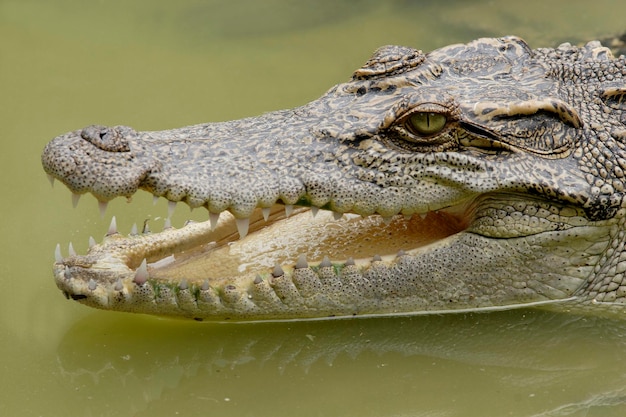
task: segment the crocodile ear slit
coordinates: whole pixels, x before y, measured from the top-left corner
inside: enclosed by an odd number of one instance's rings
[[[558,98],[551,97],[544,99],[534,99],[521,101],[509,102],[504,104],[495,102],[478,102],[473,105],[472,111],[480,117],[487,120],[502,117],[529,116],[542,111],[555,115],[563,122],[575,128],[579,128],[583,126],[582,120],[575,109],[569,104]]]
[[[611,87],[605,89],[601,92],[600,96],[603,102],[608,106],[614,109],[621,110],[626,110],[626,87]]]

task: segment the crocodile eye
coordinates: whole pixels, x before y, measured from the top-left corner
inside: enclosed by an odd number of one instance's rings
[[[407,119],[406,128],[413,133],[422,136],[427,136],[435,134],[441,131],[446,124],[447,120],[443,114],[431,112],[415,112]]]

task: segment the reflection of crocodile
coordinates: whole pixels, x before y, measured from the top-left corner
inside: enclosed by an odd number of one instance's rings
[[[81,415],[102,415],[102,409],[112,409],[111,398],[115,398],[115,410],[133,410],[133,416],[160,415],[159,410],[177,410],[179,415],[195,415],[209,403],[213,415],[233,415],[233,405],[237,406],[237,414],[318,416],[323,415],[374,416],[423,416],[492,415],[569,417],[582,415],[621,416],[626,403],[626,388],[623,384],[626,322],[602,318],[560,314],[544,311],[517,310],[486,314],[466,314],[350,321],[244,324],[229,326],[206,324],[200,332],[196,326],[178,322],[126,317],[126,323],[120,323],[119,317],[102,316],[95,320],[93,314],[76,320],[63,336],[57,348],[58,379],[61,387],[81,387],[72,393],[72,407],[82,407]],[[499,396],[494,401],[475,401],[497,391]],[[453,380],[454,388],[441,397],[442,387],[450,386]],[[280,396],[280,413],[276,412],[276,396]],[[271,387],[272,397],[264,387]]]
[[[231,122],[207,124],[160,132],[137,132],[127,127],[91,127],[60,136],[47,145],[42,157],[46,172],[64,182],[76,194],[91,192],[102,202],[143,189],[174,202],[183,201],[192,207],[205,206],[211,220],[153,234],[123,237],[112,229],[102,244],[93,246],[85,256],[56,257],[55,274],[57,284],[67,296],[98,308],[212,319],[271,319],[426,312],[554,304],[568,308],[598,304],[619,308],[626,300],[625,220],[626,118],[626,62],[595,41],[581,48],[566,44],[554,49],[530,50],[522,40],[511,38],[481,39],[465,45],[452,45],[426,54],[406,47],[382,47],[347,83],[336,86],[319,99],[299,108]]]

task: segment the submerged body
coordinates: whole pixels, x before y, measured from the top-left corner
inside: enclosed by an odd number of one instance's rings
[[[324,96],[302,107],[230,122],[206,124],[159,132],[137,132],[130,128],[93,126],[57,137],[45,148],[42,159],[46,173],[61,180],[76,194],[91,192],[101,203],[143,189],[166,199],[208,209],[210,220],[152,234],[121,236],[114,229],[85,255],[58,256],[54,266],[57,285],[69,297],[97,308],[216,320],[292,319],[477,310],[548,304],[564,309],[589,308],[626,313],[626,253],[624,249],[626,142],[625,115],[626,63],[595,41],[581,48],[565,44],[558,48],[531,50],[521,39],[510,37],[449,46],[426,54],[410,48],[391,46],[381,48],[348,82],[331,88]]]

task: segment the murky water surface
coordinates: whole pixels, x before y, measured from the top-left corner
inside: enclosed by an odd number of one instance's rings
[[[102,236],[111,215],[116,214],[122,231],[148,217],[155,219],[168,213],[163,201],[153,208],[150,196],[139,194],[130,205],[121,200],[113,202],[105,220],[100,220],[94,198],[84,197],[77,209],[71,209],[70,194],[60,186],[51,189],[39,165],[42,146],[55,135],[93,123],[130,125],[138,129],[161,129],[208,121],[226,120],[305,103],[351,75],[379,45],[404,44],[428,50],[453,42],[464,42],[480,36],[521,35],[534,46],[555,45],[566,40],[577,42],[623,32],[626,7],[622,1],[528,1],[520,2],[462,1],[288,1],[154,1],[4,0],[0,2],[0,180],[2,195],[0,280],[0,416],[174,416],[179,415],[260,416],[626,416],[626,322],[525,310],[488,314],[249,325],[199,324],[96,311],[65,300],[54,285],[51,272],[54,245],[71,241],[78,250],[86,250],[88,235]],[[206,214],[179,208],[173,222],[180,225],[188,216],[204,220]]]

